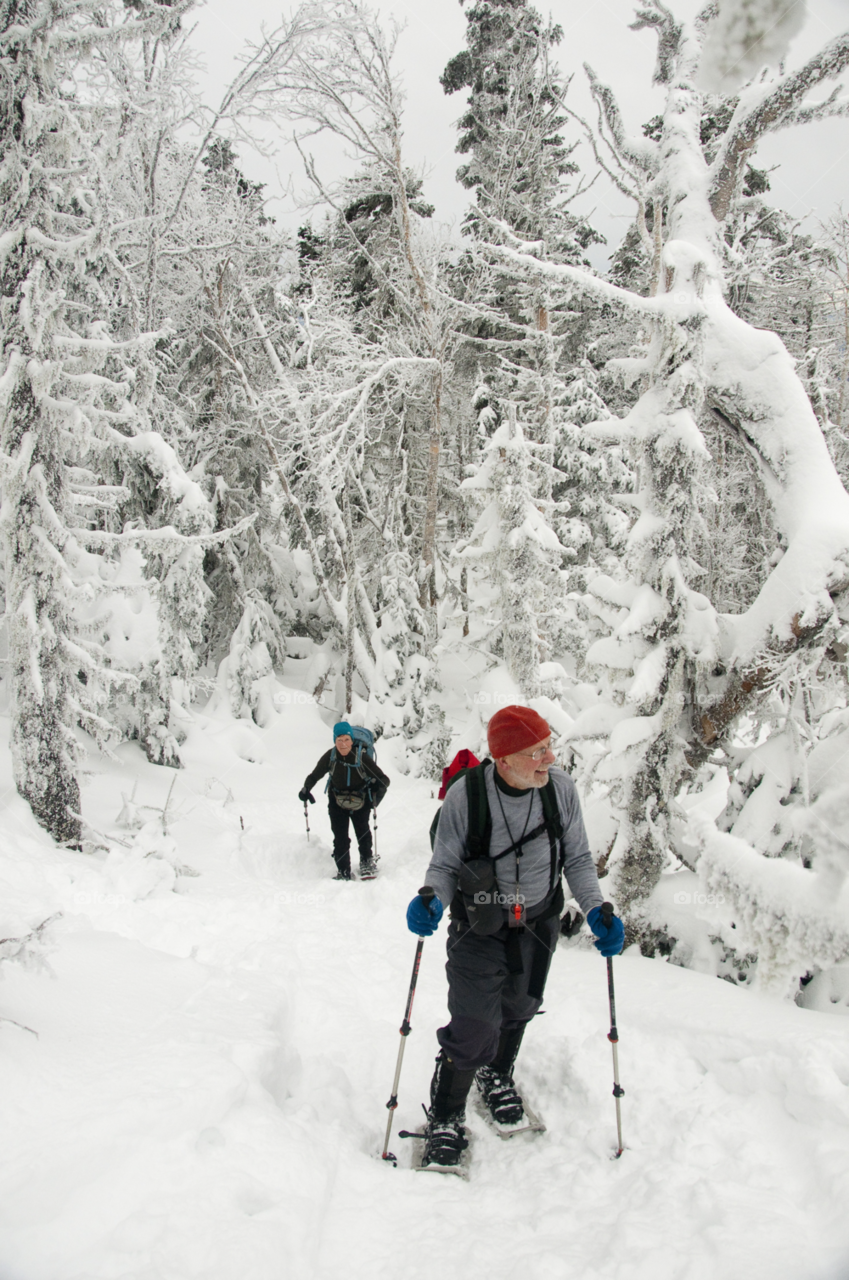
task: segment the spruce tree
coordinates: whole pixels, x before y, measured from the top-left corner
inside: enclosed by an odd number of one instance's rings
[[[515,414],[517,431],[536,457],[530,484],[542,518],[552,534],[544,553],[527,560],[528,581],[521,602],[521,618],[511,616],[516,603],[506,596],[500,602],[502,636],[509,636],[515,628],[538,637],[513,673],[522,688],[539,690],[539,657],[562,645],[565,598],[563,567],[579,554],[578,548],[561,547],[552,527],[572,505],[566,494],[588,470],[580,434],[564,429],[568,396],[564,375],[580,358],[580,344],[587,317],[557,302],[547,282],[523,276],[489,259],[486,246],[530,244],[547,262],[580,263],[587,245],[600,237],[568,208],[577,191],[573,146],[565,143],[564,85],[551,54],[563,34],[523,0],[482,0],[467,11],[467,48],[449,62],[440,81],[447,93],[469,90],[456,150],[466,157],[456,176],[475,196],[463,229],[473,242],[464,279],[467,349],[462,355],[477,386],[482,378],[502,412]],[[545,600],[544,610],[532,619],[526,613]],[[534,655],[535,673],[527,670],[528,654]],[[556,490],[561,500],[560,509],[551,501]]]

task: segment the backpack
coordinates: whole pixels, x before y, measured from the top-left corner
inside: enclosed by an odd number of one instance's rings
[[[366,773],[361,764],[363,753],[376,764],[376,753],[372,731],[360,726],[351,726],[351,734],[353,746],[349,756],[342,759],[347,768],[347,788],[341,791],[331,785],[331,780],[338,757],[334,743],[330,756],[328,780],[324,791],[331,791],[338,806],[350,812],[355,812],[361,809],[367,801],[372,804],[372,789],[378,781]],[[361,781],[359,785],[351,786],[351,776],[353,768]]]
[[[492,830],[492,823],[486,787],[486,769],[492,764],[488,759],[481,764],[471,752],[461,751],[443,773],[443,784],[439,793],[441,799],[459,777],[467,776],[469,819],[463,872],[451,908],[451,915],[468,920],[474,932],[485,936],[498,930],[503,923],[503,910],[494,892],[497,882],[494,863],[544,832],[548,834],[551,852],[550,893],[559,885],[564,860],[562,819],[552,780],[540,790],[543,812],[543,822],[493,859],[489,853]],[[434,846],[441,808],[435,814],[430,830],[431,848]],[[553,903],[558,915],[564,904],[561,891]]]
[[[481,763],[473,752],[463,748],[455,756],[449,765],[443,770],[441,784],[437,798],[443,801],[448,790],[454,782],[474,768],[479,767]],[[431,849],[433,849],[441,810],[441,805],[434,815],[429,831]]]

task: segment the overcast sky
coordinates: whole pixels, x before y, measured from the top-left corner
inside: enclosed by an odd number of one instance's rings
[[[438,79],[448,60],[464,47],[466,23],[460,0],[429,0],[427,6],[407,0],[385,0],[374,8],[406,25],[398,47],[398,64],[406,89],[405,144],[407,162],[425,173],[425,192],[441,221],[459,226],[469,195],[454,179],[457,166],[455,122],[464,107],[463,95],[445,96]],[[597,74],[614,88],[630,130],[638,134],[641,124],[662,109],[663,92],[650,86],[657,42],[651,31],[629,31],[635,8],[632,0],[555,0],[550,15],[565,31],[556,56],[563,73],[574,75],[568,101],[577,112],[592,115],[582,64],[588,62]],[[849,208],[849,120],[836,120],[774,134],[759,148],[757,166],[777,169],[771,176],[773,199],[797,217],[826,218],[840,200]],[[208,0],[196,13],[197,28],[193,43],[207,67],[203,90],[211,103],[236,71],[235,56],[248,40],[277,25],[281,11],[279,0]],[[297,156],[283,135],[270,141],[275,154],[271,160],[240,150],[242,166],[250,177],[266,183],[279,221],[292,226],[300,220],[286,186],[300,193],[307,191]],[[809,0],[806,24],[790,49],[789,66],[797,66],[840,31],[849,28],[849,0]],[[599,180],[581,207],[614,247],[633,216],[630,204],[605,180]],[[676,17],[691,17],[704,0],[671,0]],[[583,143],[575,157],[591,173],[593,160]],[[604,266],[603,252],[595,265]]]

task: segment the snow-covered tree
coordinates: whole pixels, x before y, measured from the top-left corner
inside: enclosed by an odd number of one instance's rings
[[[591,76],[614,171],[637,201],[639,232],[655,265],[653,294],[643,296],[504,247],[499,256],[551,280],[607,299],[640,316],[651,337],[642,358],[619,361],[622,372],[646,387],[624,420],[597,424],[597,434],[625,440],[636,453],[641,483],[633,499],[637,517],[628,540],[629,582],[602,580],[591,586],[607,612],[611,634],[590,650],[590,659],[609,672],[613,696],[608,712],[592,707],[582,727],[607,743],[603,773],[616,798],[619,830],[609,864],[618,901],[630,914],[631,928],[651,934],[651,919],[639,916],[666,862],[670,845],[669,809],[685,780],[726,744],[732,768],[732,729],[776,681],[790,682],[802,668],[818,670],[834,639],[842,635],[843,594],[849,584],[849,499],[834,469],[819,424],[787,350],[774,334],[753,328],[729,309],[724,294],[722,225],[732,208],[757,140],[769,131],[844,111],[836,97],[809,104],[808,94],[849,62],[849,36],[839,36],[797,72],[765,75],[742,91],[709,160],[700,131],[704,101],[695,81],[705,23],[679,24],[657,0],[638,12],[636,27],[656,27],[660,43],[655,81],[667,87],[658,138],[635,139],[627,133],[612,92]],[[700,424],[706,410],[752,458],[781,543],[749,606],[737,614],[721,615],[704,592],[705,568],[698,561],[698,514],[706,502],[708,451]],[[653,236],[646,223],[646,210],[653,210]]]
[[[534,474],[539,464],[533,447],[526,441],[513,404],[486,443],[483,463],[475,476],[463,481],[463,489],[474,490],[487,501],[466,545],[457,550],[462,559],[479,564],[484,571],[475,595],[497,614],[496,628],[505,666],[527,699],[540,695],[540,663],[550,658],[540,627],[552,605],[545,592],[545,584],[556,578],[562,547],[540,508]]]
[[[86,80],[86,57],[94,41],[107,50],[165,35],[176,26],[187,5],[164,6],[142,0],[133,10],[117,3],[23,1],[0,6],[0,54],[6,86],[0,122],[4,156],[0,187],[4,207],[0,432],[3,462],[3,530],[13,703],[12,745],[16,784],[37,818],[58,841],[80,842],[79,791],[75,773],[74,724],[95,711],[85,696],[97,660],[82,642],[73,607],[93,589],[76,554],[122,496],[122,490],[99,485],[97,456],[105,448],[119,454],[140,423],[132,392],[143,353],[158,335],[111,331],[117,316],[136,314],[127,279],[113,252],[108,144],[120,133],[120,115],[97,81]]]
[[[443,409],[445,374],[453,339],[447,302],[435,283],[442,251],[438,239],[427,235],[414,208],[417,190],[404,159],[402,145],[403,96],[391,61],[398,32],[385,33],[373,13],[351,0],[333,5],[331,23],[322,38],[306,43],[294,70],[287,72],[288,114],[303,122],[304,134],[326,132],[341,140],[370,176],[370,185],[390,197],[398,254],[378,260],[343,217],[339,228],[347,231],[358,254],[363,255],[370,270],[390,290],[395,321],[390,337],[410,367],[418,361],[425,418],[423,506],[416,535],[419,591],[431,639],[435,636],[437,588],[437,523],[440,465],[445,427]],[[342,215],[347,203],[347,183],[323,183],[311,158],[305,155],[308,171],[321,198]]]
[[[580,669],[584,663],[594,628],[588,627],[583,597],[589,582],[599,574],[618,575],[630,523],[623,505],[634,483],[625,452],[620,446],[595,439],[584,430],[589,423],[608,421],[612,414],[601,394],[599,374],[588,353],[563,378],[563,394],[555,439],[555,474],[553,496],[557,508],[552,525],[564,547],[568,549],[568,597],[556,635],[558,651],[572,653]]]
[[[209,501],[218,533],[241,524],[238,538],[206,541],[204,559],[210,605],[197,657],[218,663],[229,651],[232,637],[253,598],[267,602],[286,626],[295,625],[298,579],[268,450],[245,403],[246,395],[233,354],[264,351],[251,310],[257,309],[263,326],[284,346],[293,341],[298,323],[283,294],[290,246],[266,214],[261,186],[249,181],[239,169],[235,145],[266,110],[266,100],[299,43],[323,21],[309,4],[299,7],[242,59],[242,67],[213,111],[204,107],[194,84],[191,44],[186,35],[167,43],[147,41],[141,58],[123,60],[120,81],[122,113],[131,123],[112,181],[129,214],[120,226],[116,247],[149,323],[165,330],[154,349],[149,412]],[[265,639],[275,653],[281,637],[271,629]],[[147,518],[156,522],[163,517],[149,508]],[[271,618],[262,608],[254,618]]]
[[[532,483],[541,517],[550,527],[558,515],[551,500],[554,489],[578,483],[578,472],[584,470],[580,436],[562,429],[566,399],[564,370],[580,358],[580,336],[588,321],[578,308],[561,307],[546,280],[519,277],[503,263],[481,257],[480,246],[534,241],[538,255],[546,260],[578,263],[589,243],[599,238],[587,223],[570,212],[570,204],[581,191],[571,147],[563,139],[565,86],[551,55],[563,32],[545,23],[533,6],[501,0],[482,0],[467,11],[467,47],[449,62],[440,82],[448,93],[469,89],[457,150],[466,157],[456,176],[476,196],[463,227],[475,246],[457,274],[466,286],[462,296],[468,354],[460,353],[475,381],[469,392],[476,398],[479,377],[484,377],[492,403],[512,404],[522,438],[537,449]],[[576,547],[551,552],[558,540],[552,535],[547,555],[528,560],[524,568],[542,575],[537,582],[528,580],[515,626],[539,638],[523,648],[521,688],[539,688],[539,672],[532,674],[527,666],[563,644],[564,578],[559,570],[566,554],[577,555]],[[507,597],[498,604],[502,629],[514,626]],[[545,611],[531,621],[532,601],[545,602]]]
[[[841,205],[821,228],[820,239],[824,253],[824,288],[829,316],[832,323],[832,340],[830,354],[829,444],[836,464],[845,484],[849,481],[849,218]]]

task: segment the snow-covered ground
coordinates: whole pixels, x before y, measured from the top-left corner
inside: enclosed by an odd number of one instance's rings
[[[149,766],[134,746],[123,745],[116,761],[94,759],[84,785],[84,817],[108,839],[95,855],[54,850],[14,792],[7,751],[0,758],[0,937],[16,939],[49,920],[16,959],[14,942],[0,948],[0,1243],[1,1280],[254,1280],[407,1277],[567,1280],[836,1280],[849,1274],[849,1028],[846,1019],[774,1002],[701,974],[629,954],[615,961],[626,1153],[617,1161],[605,965],[586,941],[560,943],[541,1016],[528,1032],[517,1075],[549,1125],[547,1134],[502,1143],[473,1112],[474,1161],[472,1181],[410,1172],[407,1144],[393,1135],[397,1170],[379,1159],[415,943],[403,915],[428,863],[427,830],[436,804],[430,784],[404,777],[379,753],[393,783],[379,814],[380,879],[372,883],[334,883],[326,806],[313,806],[309,842],[296,793],[328,742],[333,716],[281,685],[278,715],[267,729],[197,712],[175,781],[163,836],[161,815],[175,773]],[[434,1028],[445,1020],[444,928],[426,945],[393,1132],[418,1124],[436,1050]]]

